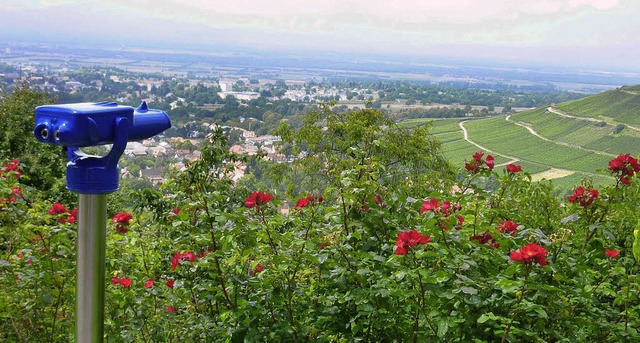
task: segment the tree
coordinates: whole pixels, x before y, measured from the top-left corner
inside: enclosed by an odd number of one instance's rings
[[[36,188],[48,191],[48,196],[57,199],[64,199],[70,197],[71,193],[65,190],[65,177],[67,157],[62,148],[39,142],[35,139],[33,132],[34,126],[34,110],[41,105],[51,104],[55,101],[48,94],[30,88],[25,84],[18,84],[11,93],[7,94],[0,93],[0,115],[3,119],[0,123],[0,130],[3,134],[0,138],[0,160],[19,159],[24,166],[24,172],[27,177],[25,183]]]
[[[283,146],[288,146],[291,154],[297,155],[303,152],[307,156],[298,160],[293,170],[309,177],[303,182],[298,182],[298,187],[306,192],[321,194],[327,187],[339,187],[348,173],[355,183],[366,183],[375,188],[385,188],[406,187],[413,189],[429,188],[429,184],[434,182],[441,186],[445,181],[452,178],[452,169],[440,150],[440,143],[428,133],[428,125],[411,130],[399,128],[379,110],[367,109],[338,113],[332,111],[328,105],[323,105],[320,110],[312,110],[304,118],[302,127],[296,130],[291,129],[286,122],[281,124],[276,134],[282,137]],[[285,176],[282,172],[283,166],[279,166],[278,175]],[[289,178],[296,179],[292,175],[288,174]]]

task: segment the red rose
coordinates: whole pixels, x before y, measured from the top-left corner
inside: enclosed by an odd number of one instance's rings
[[[566,199],[570,202],[578,202],[581,206],[585,208],[593,203],[595,199],[599,196],[599,191],[596,189],[586,189],[582,186],[580,186],[574,190],[572,195]]]
[[[608,170],[615,173],[621,183],[628,185],[631,183],[631,177],[635,175],[635,173],[640,172],[640,165],[636,159],[632,157],[628,154],[620,154],[614,159],[609,162]]]
[[[126,288],[127,288],[132,284],[132,280],[131,279],[123,278],[112,277],[111,282],[114,285],[120,284],[122,286]]]
[[[420,214],[422,214],[427,211],[432,211],[435,213],[437,213],[439,209],[438,203],[438,199],[436,198],[432,198],[431,200],[425,201],[423,202],[420,210]]]
[[[488,155],[485,162],[487,166],[489,169],[493,169],[494,167],[495,160],[493,156],[492,155]]]
[[[245,202],[245,206],[249,208],[255,208],[253,207],[259,208],[259,206],[264,205],[271,201],[273,197],[273,195],[268,193],[258,192],[253,192],[247,197]]]
[[[518,226],[519,225],[512,221],[501,221],[498,227],[498,230],[502,233],[506,234],[510,234],[511,236],[515,236],[514,235],[517,230]]]
[[[259,264],[254,268],[249,270],[249,275],[253,275],[251,276],[258,274],[266,269],[265,268],[265,267],[260,264]]]
[[[128,225],[130,224],[130,220],[133,218],[132,215],[126,212],[118,212],[112,219],[113,222],[121,224]]]
[[[52,205],[48,212],[51,215],[57,215],[64,214],[68,212],[67,208],[62,204],[58,202],[57,202]]]
[[[619,255],[619,251],[615,250],[616,249],[611,250],[609,249],[605,249],[605,254],[609,257],[613,259],[613,258],[617,258]]]
[[[507,171],[510,173],[517,173],[521,171],[522,170],[521,166],[512,164],[508,164],[506,167]]]
[[[78,209],[76,208],[74,208],[69,214],[67,218],[67,222],[71,224],[75,223],[77,220],[77,213]]]
[[[525,264],[533,263],[534,261],[541,265],[547,265],[547,261],[545,257],[549,252],[541,246],[537,244],[533,243],[529,243],[517,251],[511,252],[510,256],[511,260]]]
[[[405,231],[398,234],[396,244],[396,249],[394,253],[397,255],[406,255],[410,248],[417,244],[426,244],[430,242],[430,236],[424,236],[420,234],[417,230],[413,230],[409,231]]]

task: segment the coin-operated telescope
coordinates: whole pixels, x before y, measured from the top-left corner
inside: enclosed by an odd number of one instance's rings
[[[104,299],[106,231],[107,214],[106,195],[117,190],[119,177],[118,161],[125,149],[128,142],[149,138],[171,127],[170,119],[164,111],[149,109],[144,101],[137,109],[127,106],[122,106],[112,102],[99,102],[41,106],[36,108],[34,134],[39,141],[64,147],[68,157],[66,181],[68,190],[78,193],[78,211],[76,317],[76,339],[78,343],[89,342],[104,342]],[[110,151],[104,156],[87,155],[79,148],[112,144]]]
[[[122,106],[112,102],[103,102],[99,103],[82,103],[39,106],[35,112],[35,137],[42,142],[66,147],[69,160],[67,167],[67,188],[77,193],[90,194],[102,194],[117,191],[119,176],[117,166],[118,161],[125,149],[127,142],[146,139],[162,132],[171,126],[170,119],[164,111],[149,109],[144,101],[136,110],[129,106]],[[82,152],[79,148],[107,144],[113,144],[109,153],[102,157],[88,155]]]

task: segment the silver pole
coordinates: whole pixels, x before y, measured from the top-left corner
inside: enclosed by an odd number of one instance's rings
[[[76,335],[78,343],[96,343],[103,342],[104,334],[104,308],[106,225],[107,216],[106,207],[106,194],[78,194],[78,225],[77,248],[77,274]]]

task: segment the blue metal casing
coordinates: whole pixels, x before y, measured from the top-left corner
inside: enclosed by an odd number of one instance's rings
[[[134,110],[131,106],[121,106],[113,102],[103,102],[101,103],[82,103],[40,106],[36,108],[35,117],[36,125],[34,131],[35,137],[41,142],[70,147],[79,147],[95,146],[113,143],[115,123],[114,118],[123,117],[128,119],[131,124],[133,120]]]
[[[100,103],[81,103],[58,105],[49,105],[37,107],[35,113],[35,123],[34,134],[37,139],[42,142],[66,147],[69,160],[67,167],[67,188],[75,192],[83,194],[101,194],[117,191],[119,176],[117,165],[118,161],[125,149],[127,142],[149,138],[171,127],[170,119],[164,111],[148,109],[145,101],[135,110],[129,106],[121,106],[113,102],[102,102]],[[93,156],[84,153],[78,148],[97,145],[113,144],[110,152],[104,156]]]

